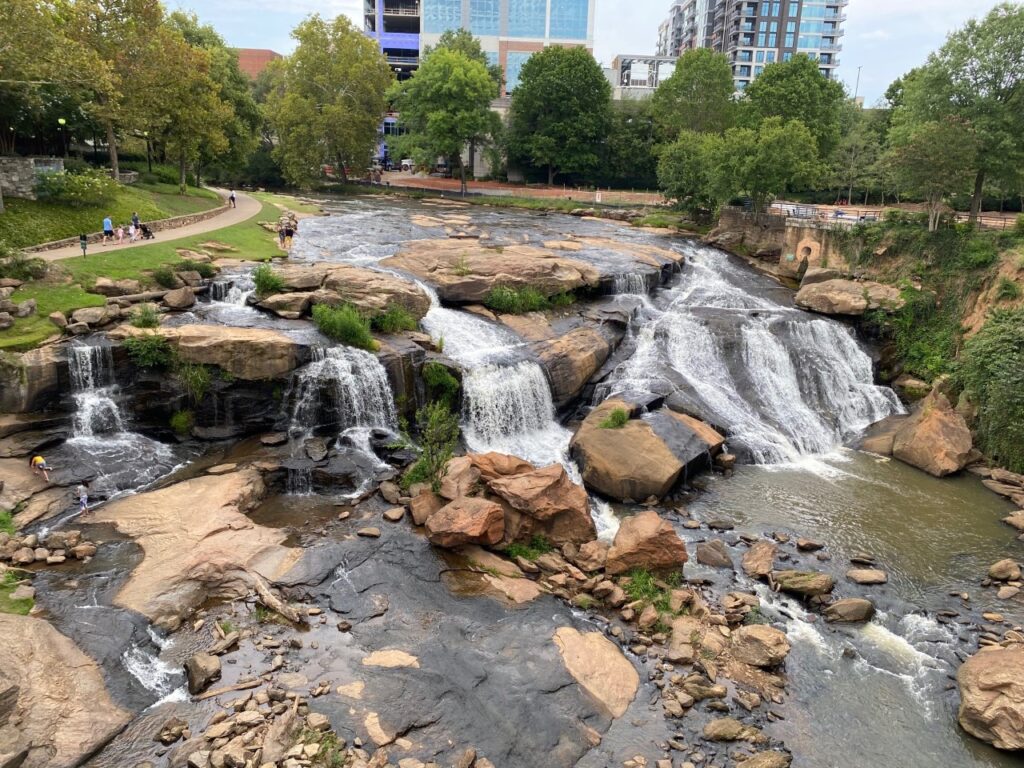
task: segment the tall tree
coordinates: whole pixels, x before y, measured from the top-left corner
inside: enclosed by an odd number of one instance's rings
[[[386,92],[395,77],[375,42],[363,34],[343,15],[328,22],[316,14],[301,22],[291,34],[297,42],[296,49],[277,70],[280,75],[268,96],[266,112],[278,139],[275,154],[287,179],[293,184],[307,185],[320,175],[322,165],[330,162],[345,179],[348,163],[361,170],[368,165],[378,134],[378,127],[386,106]]]
[[[716,188],[713,164],[719,152],[723,140],[719,135],[683,130],[674,142],[662,146],[659,156],[657,170],[659,185],[667,197],[695,217],[714,212],[719,202],[720,187]]]
[[[611,87],[601,68],[588,51],[582,47],[551,46],[531,56],[522,66],[518,85],[513,92],[509,118],[508,144],[511,158],[524,159],[538,167],[547,167],[549,184],[553,184],[557,173],[589,173],[598,166],[602,155],[602,142],[606,139],[611,123]]]
[[[441,35],[436,45],[424,49],[423,55],[424,59],[434,50],[444,48],[462,53],[472,60],[477,61],[484,65],[499,89],[503,80],[503,73],[499,63],[490,63],[482,47],[480,40],[469,31],[463,28],[445,30]]]
[[[462,194],[466,193],[466,168],[461,154],[470,142],[479,141],[489,136],[499,118],[490,108],[491,100],[497,96],[498,89],[485,64],[451,48],[439,47],[430,52],[410,79],[398,87],[400,91],[395,101],[410,136],[406,146],[413,142],[420,153],[431,160],[440,155],[458,161]]]
[[[944,45],[929,57],[928,62],[904,88],[904,105],[899,119],[915,123],[929,122],[951,114],[970,124],[977,137],[978,155],[974,163],[974,185],[971,204],[971,220],[975,221],[980,211],[986,177],[1024,164],[1024,5],[1004,3],[997,6],[982,20],[971,19],[964,28],[951,34]]]
[[[735,115],[733,96],[735,90],[731,67],[725,55],[703,48],[687,50],[677,61],[673,74],[659,85],[652,98],[652,111],[663,139],[672,140],[682,131],[721,133],[732,125]]]
[[[919,124],[896,134],[888,157],[894,173],[903,188],[923,198],[927,204],[929,216],[929,231],[935,231],[939,223],[943,202],[949,194],[966,188],[978,153],[976,136],[971,127],[959,118],[950,116]]]
[[[817,159],[813,151],[814,137],[811,131],[798,120],[783,121],[781,117],[768,117],[756,128],[734,128],[726,131],[721,142],[716,145],[711,157],[712,183],[717,199],[723,200],[738,194],[745,194],[752,199],[756,218],[760,217],[770,199],[782,193],[789,187],[812,184],[819,170]]]
[[[601,163],[601,171],[594,177],[598,183],[612,187],[652,188],[657,185],[655,144],[657,140],[657,133],[649,100],[624,100],[613,102],[611,126],[605,146],[605,155]]]
[[[841,135],[840,110],[845,96],[843,86],[821,74],[816,61],[801,53],[788,61],[768,64],[762,73],[746,88],[744,105],[747,115],[747,122],[751,127],[761,120],[773,116],[781,118],[784,123],[793,120],[800,121],[813,135],[820,159],[827,159],[838,143]]]

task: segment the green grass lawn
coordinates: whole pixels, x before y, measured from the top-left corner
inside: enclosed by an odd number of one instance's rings
[[[180,195],[177,185],[158,183],[140,183],[133,185],[134,189],[145,191],[152,195],[155,204],[170,217],[200,212],[217,207],[220,203],[220,199],[216,192],[202,188],[188,187],[186,195]]]
[[[138,279],[146,286],[156,286],[147,271],[182,260],[176,250],[184,248],[199,250],[201,242],[216,241],[234,247],[236,251],[216,253],[216,257],[265,261],[283,255],[277,245],[277,237],[258,225],[258,221],[276,221],[280,210],[268,202],[263,202],[260,213],[245,222],[203,234],[174,240],[160,240],[150,245],[124,250],[105,250],[100,246],[91,246],[89,256],[64,259],[54,263],[47,278],[40,281],[30,281],[13,293],[12,298],[16,303],[33,297],[37,302],[37,313],[29,318],[17,319],[11,329],[0,331],[0,350],[21,351],[34,347],[59,332],[47,318],[51,312],[60,311],[68,314],[74,309],[105,304],[105,297],[85,292],[100,275],[113,279],[130,278]],[[174,230],[157,234],[158,238],[172,236]]]

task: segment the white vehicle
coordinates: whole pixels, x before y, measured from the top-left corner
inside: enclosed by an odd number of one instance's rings
[[[401,171],[413,171],[415,165],[413,159],[409,158],[401,159]]]

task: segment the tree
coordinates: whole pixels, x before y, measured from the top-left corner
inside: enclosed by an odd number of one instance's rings
[[[347,178],[346,165],[362,169],[367,166],[378,135],[378,127],[386,106],[385,94],[394,76],[375,42],[363,34],[343,15],[328,22],[315,14],[301,23],[291,34],[298,44],[294,52],[276,70],[278,75],[268,96],[266,113],[279,141],[274,153],[288,181],[298,185],[307,185],[320,175],[323,164],[333,164],[342,178]]]
[[[462,53],[472,60],[480,62],[487,68],[490,75],[499,89],[503,81],[503,72],[499,63],[490,64],[478,38],[464,28],[450,29],[443,32],[434,47],[425,47],[423,54],[424,59],[433,51],[443,48]]]
[[[599,65],[585,48],[552,46],[532,55],[523,65],[518,85],[514,91],[510,110],[508,144],[511,157],[547,167],[549,184],[553,184],[557,173],[588,173],[596,168],[602,157],[602,143],[607,137],[611,123],[611,87]]]
[[[845,101],[841,108],[842,137],[831,159],[831,182],[840,191],[837,196],[845,192],[846,199],[852,204],[855,189],[863,190],[866,197],[872,184],[876,179],[876,163],[882,154],[887,116],[886,110],[864,110],[852,101]]]
[[[656,132],[649,100],[625,100],[613,103],[611,124],[599,173],[594,177],[598,183],[613,187],[651,188],[657,185],[656,167],[657,159],[655,152]]]
[[[747,87],[744,105],[747,113],[747,125],[752,128],[760,120],[774,116],[781,118],[783,122],[800,121],[812,133],[819,158],[827,159],[839,142],[841,134],[840,109],[845,97],[843,86],[821,74],[815,61],[806,55],[799,54],[787,61],[767,65],[762,73]]]
[[[937,229],[944,199],[950,193],[966,187],[977,155],[976,139],[972,128],[957,117],[947,117],[942,119],[918,124],[896,134],[890,150],[889,161],[901,186],[910,192],[925,198],[929,215],[929,232]]]
[[[711,155],[712,185],[716,199],[724,200],[737,194],[744,194],[753,199],[755,218],[759,218],[771,198],[785,191],[790,186],[812,184],[818,171],[818,161],[813,151],[815,135],[798,120],[783,121],[781,117],[768,117],[756,128],[735,128],[728,130]]]
[[[922,123],[954,115],[969,124],[977,137],[978,155],[973,164],[974,182],[970,213],[971,221],[975,221],[980,211],[986,176],[1024,165],[1024,6],[1004,3],[995,8],[982,20],[971,20],[960,30],[951,34],[944,45],[929,57],[928,62],[904,88],[903,121]]]
[[[735,117],[734,86],[731,67],[725,55],[703,48],[687,50],[678,60],[673,74],[659,85],[652,98],[652,110],[661,135],[665,140],[671,140],[682,130],[721,133],[731,126]]]
[[[440,155],[458,160],[462,194],[466,193],[466,169],[461,155],[467,144],[488,137],[499,117],[490,109],[491,100],[497,96],[497,85],[484,64],[459,51],[442,46],[430,52],[410,79],[399,86],[399,93],[395,101],[408,132],[407,146],[414,145],[421,154],[432,160]]]
[[[662,147],[658,158],[657,173],[659,185],[667,197],[675,200],[677,204],[695,217],[713,212],[719,203],[714,182],[713,165],[723,139],[717,135],[683,130],[675,141]]]

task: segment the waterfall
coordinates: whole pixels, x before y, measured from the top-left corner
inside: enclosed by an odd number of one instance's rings
[[[115,380],[112,347],[105,345],[72,344],[69,348],[69,368],[76,408],[73,418],[73,436],[78,437],[90,437],[103,433],[121,433],[125,431],[124,420],[117,402],[118,390]]]
[[[845,325],[794,309],[781,301],[753,292],[760,284],[725,255],[710,249],[691,249],[684,274],[666,310],[639,332],[633,357],[619,365],[601,389],[600,395],[635,392],[679,392],[701,418],[726,430],[731,443],[756,463],[771,464],[798,460],[802,456],[827,453],[871,423],[903,409],[892,390],[874,385],[871,361]]]
[[[209,297],[214,301],[237,306],[245,306],[248,298],[256,288],[251,273],[243,273],[235,276],[228,280],[214,282],[210,284]]]
[[[648,291],[648,286],[645,274],[635,272],[616,274],[613,279],[613,294],[631,294],[646,295]]]

